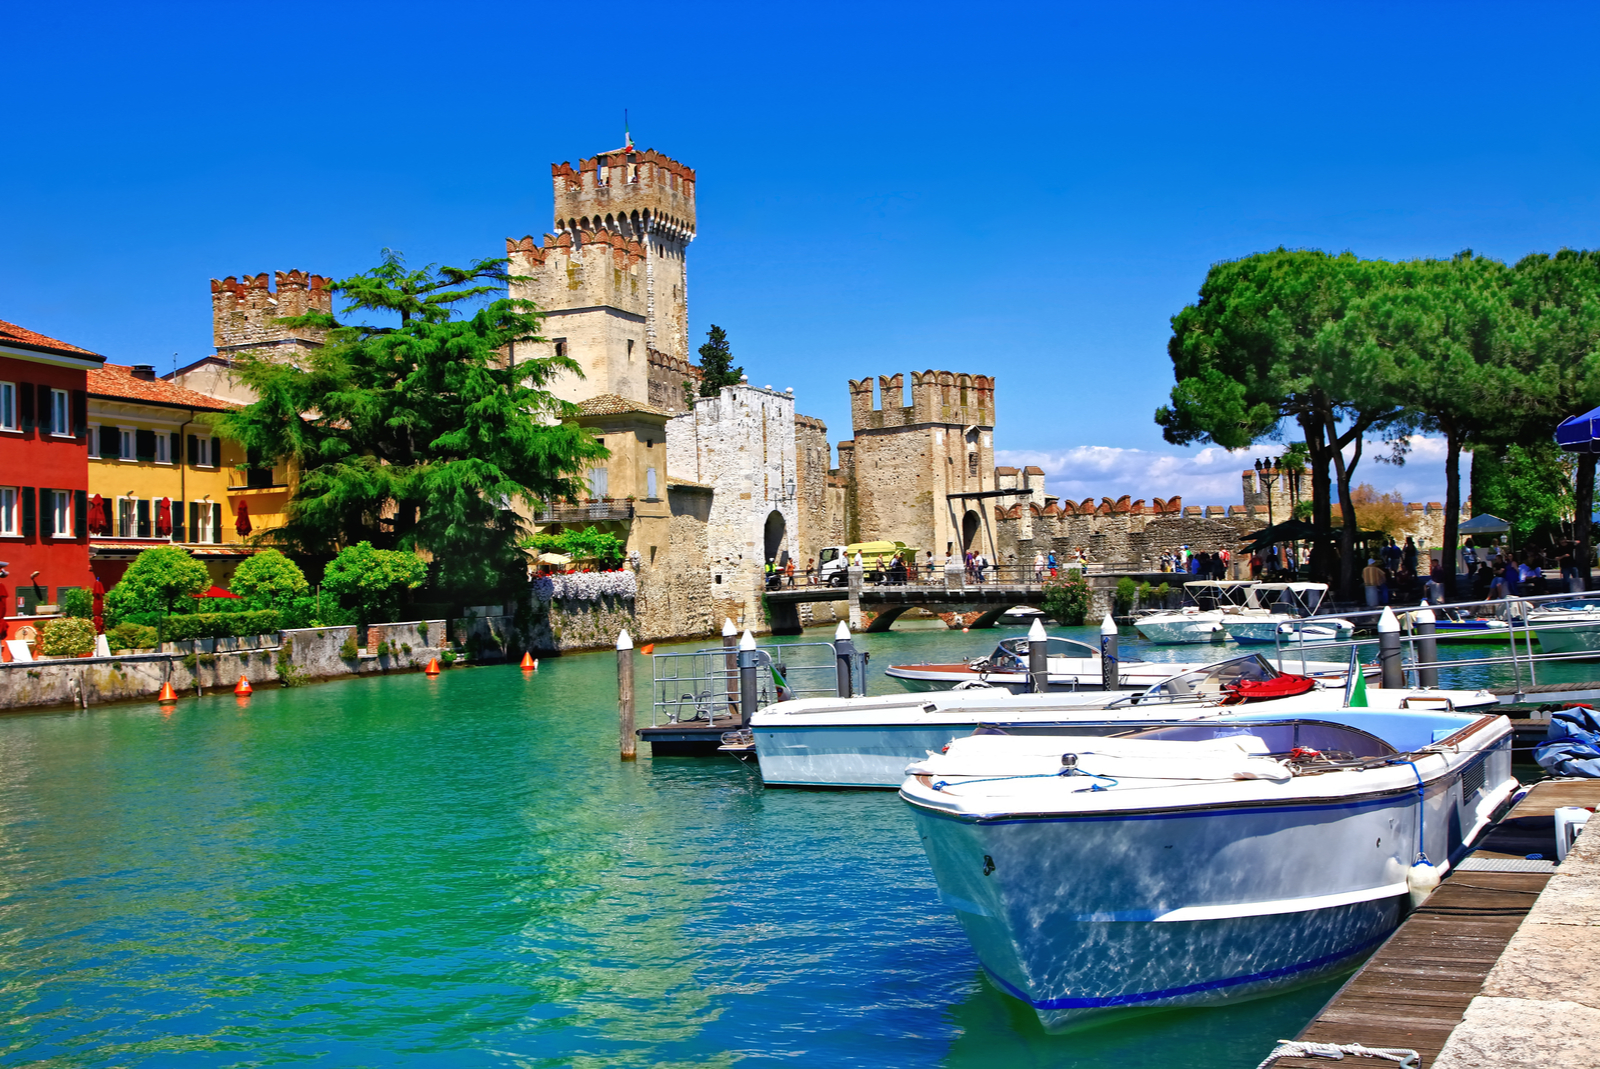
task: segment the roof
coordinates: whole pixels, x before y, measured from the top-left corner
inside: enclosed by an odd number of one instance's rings
[[[88,370],[88,393],[93,397],[217,411],[232,411],[241,407],[160,379],[145,379],[134,376],[132,367],[108,363],[102,367]]]
[[[627,399],[614,394],[601,394],[578,403],[582,416],[604,416],[640,413],[665,417],[669,417],[671,413],[646,403]]]
[[[100,359],[104,358],[88,350],[57,340],[0,319],[0,344],[10,344],[69,355]]]

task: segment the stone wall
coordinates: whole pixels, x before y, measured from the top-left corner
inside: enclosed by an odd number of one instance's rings
[[[795,415],[796,437],[797,487],[799,525],[797,558],[797,572],[807,567],[808,562],[814,562],[823,546],[846,544],[843,491],[831,479],[831,454],[825,423],[812,417]]]
[[[296,270],[274,272],[276,290],[269,290],[267,273],[211,280],[215,346],[220,354],[266,349],[277,359],[288,360],[292,355],[322,346],[326,332],[320,329],[286,327],[276,320],[313,311],[331,312],[331,296],[328,279]]]
[[[168,680],[180,694],[193,694],[197,686],[206,690],[232,689],[242,675],[255,687],[290,681],[297,683],[402,670],[418,670],[444,649],[438,644],[445,635],[445,620],[372,625],[371,650],[386,642],[386,653],[358,651],[353,659],[344,656],[345,643],[354,641],[356,629],[350,626],[291,630],[275,635],[222,639],[204,639],[164,644],[162,652],[105,657],[49,659],[35,663],[0,663],[0,709],[77,705],[154,698]]]

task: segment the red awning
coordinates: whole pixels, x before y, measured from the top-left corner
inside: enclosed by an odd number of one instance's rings
[[[208,590],[191,596],[198,599],[215,598],[238,598],[239,596],[213,584]]]

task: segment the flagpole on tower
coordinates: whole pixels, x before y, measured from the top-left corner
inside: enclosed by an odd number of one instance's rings
[[[624,144],[625,150],[631,151],[633,147],[631,139],[631,131],[629,126],[628,109],[624,108],[625,139]]]

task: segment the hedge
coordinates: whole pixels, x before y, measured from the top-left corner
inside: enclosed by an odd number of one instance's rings
[[[67,657],[92,653],[95,647],[96,634],[92,622],[74,617],[63,617],[51,621],[45,625],[40,642],[40,652],[46,656]]]
[[[279,612],[272,610],[228,613],[203,613],[169,617],[162,626],[161,633],[164,641],[179,641],[201,638],[259,635],[278,631],[280,627]]]

